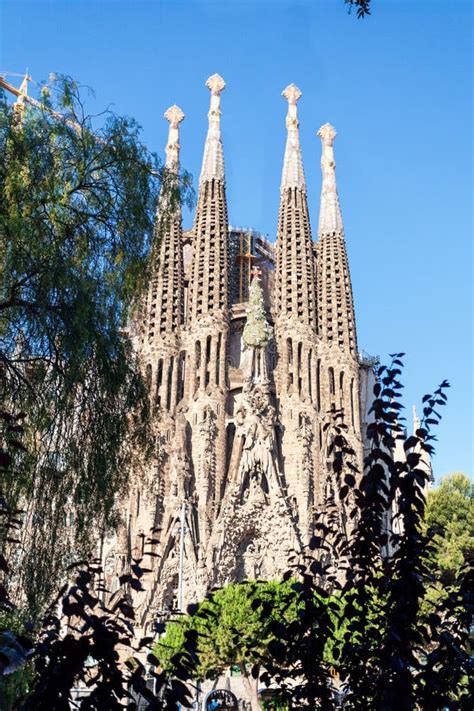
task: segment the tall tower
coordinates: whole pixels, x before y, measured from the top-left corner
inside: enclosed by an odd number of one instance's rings
[[[350,275],[344,235],[344,229],[336,183],[334,152],[333,147],[336,131],[328,122],[319,129],[318,134],[322,143],[321,167],[322,171],[322,184],[317,244],[316,249],[318,300],[318,329],[320,335],[322,412],[326,413],[332,410],[343,410],[345,424],[349,427],[350,441],[356,452],[358,466],[362,467],[362,450],[360,428],[359,368],[354,310]]]
[[[289,103],[286,120],[287,138],[282,174],[278,224],[274,316],[278,358],[275,381],[283,433],[282,444],[282,457],[289,497],[304,540],[308,538],[310,531],[314,484],[315,441],[314,434],[315,404],[317,399],[316,382],[317,367],[316,346],[317,318],[313,248],[307,200],[306,185],[300,148],[297,104],[302,92],[292,83],[282,93]]]
[[[159,244],[159,249],[153,269],[148,296],[145,326],[141,350],[151,394],[152,402],[161,415],[174,413],[177,402],[183,398],[183,356],[179,357],[180,336],[184,321],[184,301],[182,223],[181,206],[175,190],[179,169],[179,125],[184,118],[184,114],[178,106],[171,106],[164,115],[169,124],[169,133],[166,148],[166,166],[168,177],[168,183],[160,196],[155,229],[155,237]]]
[[[159,526],[162,530],[160,537],[164,537],[175,515],[173,501],[173,471],[176,452],[170,445],[176,438],[176,409],[184,394],[184,353],[181,347],[184,322],[184,298],[182,220],[181,206],[177,196],[179,165],[179,126],[185,115],[178,106],[172,106],[164,114],[169,126],[166,154],[166,179],[159,198],[151,257],[151,275],[147,296],[144,305],[140,339],[137,345],[142,368],[148,385],[156,439],[156,460],[150,465],[142,466],[137,452],[136,467],[130,482],[130,496],[121,512],[125,524],[119,532],[115,554],[108,555],[104,550],[107,587],[113,591],[114,587],[113,577],[123,573],[125,561],[139,558],[146,553],[156,552],[157,546],[145,547],[145,541],[153,536],[151,532]],[[146,582],[146,589],[136,593],[134,597],[137,615],[137,626],[143,625],[149,615],[158,578],[163,572],[159,569]],[[173,576],[177,566],[173,565]]]
[[[193,454],[195,485],[197,494],[198,544],[201,552],[207,541],[211,523],[220,499],[225,473],[225,412],[227,389],[227,343],[229,326],[228,309],[228,223],[223,154],[220,127],[220,99],[226,82],[216,73],[207,80],[206,85],[211,92],[208,131],[205,143],[194,226],[194,234],[187,320],[188,381],[187,418],[192,428],[192,440],[190,444]]]

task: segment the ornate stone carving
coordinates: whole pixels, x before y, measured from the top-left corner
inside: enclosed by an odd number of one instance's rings
[[[259,280],[258,272],[254,274],[249,291],[249,300],[246,312],[246,322],[243,331],[243,341],[246,347],[251,348],[266,348],[269,343],[272,334],[272,330],[269,325],[265,311],[263,293]]]
[[[333,146],[335,138],[337,134],[332,124],[326,123],[318,130],[317,135],[321,138],[322,144],[321,166],[322,174],[322,183],[320,213],[318,229],[318,233],[320,236],[327,233],[332,234],[343,234],[343,224],[337,191],[335,172],[336,163],[335,163]]]
[[[184,120],[185,116],[184,112],[176,105],[169,107],[164,114],[164,118],[169,122],[172,128],[178,128],[179,124]]]
[[[336,129],[329,123],[325,123],[327,124],[322,125],[316,134],[321,138],[323,146],[333,146],[334,140],[337,134]]]
[[[286,98],[289,104],[296,104],[302,95],[301,90],[293,83],[289,84],[282,92],[282,96]]]
[[[151,620],[158,610],[172,606],[178,585],[180,518],[183,501],[186,505],[183,576],[185,604],[203,597],[212,586],[249,577],[276,578],[287,570],[291,551],[301,552],[311,532],[313,510],[325,506],[344,529],[345,512],[338,498],[338,490],[324,446],[324,413],[333,408],[343,408],[354,448],[361,451],[358,367],[351,287],[336,185],[333,146],[336,131],[328,124],[321,126],[323,183],[317,261],[312,239],[299,137],[297,105],[302,92],[292,83],[282,93],[288,103],[286,144],[282,175],[275,272],[271,271],[273,252],[260,259],[267,302],[266,310],[258,273],[253,274],[246,313],[241,300],[229,303],[228,225],[223,153],[220,129],[220,100],[226,82],[217,74],[205,82],[210,91],[209,123],[204,150],[194,228],[183,240],[180,210],[163,227],[144,308],[139,351],[149,389],[157,436],[155,458],[149,468],[155,475],[134,471],[130,500],[123,504],[124,527],[114,552],[112,542],[103,553],[109,578],[114,564],[119,575],[130,564],[132,552],[141,554],[143,539],[154,528],[152,571],[145,593],[138,595],[140,620]],[[166,166],[174,171],[179,168],[179,126],[185,114],[174,105],[164,113],[169,125]],[[235,259],[253,258],[253,250],[241,248]],[[248,265],[240,288],[234,291],[247,294]]]
[[[200,432],[204,442],[204,446],[203,450],[205,458],[205,462],[208,470],[212,472],[213,466],[213,462],[212,458],[214,451],[215,438],[217,433],[216,415],[211,407],[207,407],[204,411],[204,415],[199,427]]]
[[[286,125],[288,133],[282,173],[281,190],[292,188],[305,189],[305,179],[302,161],[299,141],[297,109],[297,102],[301,96],[301,92],[295,84],[289,84],[281,94],[288,100],[288,111],[286,119]]]
[[[215,73],[206,80],[206,85],[209,89],[213,95],[219,95],[224,89],[226,85],[225,81],[219,74]]]

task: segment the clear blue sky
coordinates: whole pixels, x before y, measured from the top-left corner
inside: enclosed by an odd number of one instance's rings
[[[285,103],[280,93],[289,82],[296,82],[303,91],[300,107],[301,136],[313,227],[316,232],[320,184],[320,146],[314,132],[327,120],[335,125],[337,171],[354,289],[360,347],[383,358],[392,351],[406,351],[405,403],[409,408],[445,377],[452,383],[449,404],[440,429],[434,469],[437,477],[456,469],[472,474],[472,172],[471,3],[467,0],[373,0],[373,16],[361,21],[348,14],[342,0],[170,0],[164,1],[0,0],[0,69],[20,73],[27,67],[34,80],[46,79],[51,71],[66,73],[96,89],[96,107],[112,105],[116,111],[134,116],[143,127],[145,139],[151,148],[162,153],[168,127],[161,114],[175,102],[186,112],[181,141],[183,166],[198,177],[210,95],[203,83],[210,74],[218,71],[228,83],[223,98],[223,132],[230,222],[253,227],[275,238],[279,184],[285,137]]]

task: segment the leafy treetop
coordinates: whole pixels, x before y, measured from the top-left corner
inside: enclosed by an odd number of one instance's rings
[[[101,530],[111,524],[116,493],[126,484],[134,444],[140,442],[145,450],[148,437],[148,398],[125,328],[134,298],[139,297],[148,280],[147,259],[153,259],[160,236],[154,228],[158,193],[169,188],[172,199],[166,202],[173,209],[173,201],[188,193],[189,177],[171,181],[157,156],[149,152],[140,139],[140,128],[133,120],[106,112],[97,118],[88,114],[82,97],[84,90],[68,77],[56,77],[42,91],[42,107],[12,107],[0,92],[0,301],[0,401],[28,414],[25,436],[28,452],[17,475],[7,487],[12,500],[27,502],[26,519],[35,524],[25,527],[24,558],[20,567],[28,586],[29,605],[32,611],[46,601],[65,564],[92,547],[90,529]]]

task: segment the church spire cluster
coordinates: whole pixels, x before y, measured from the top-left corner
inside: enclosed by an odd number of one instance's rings
[[[129,523],[117,561],[131,560],[141,535],[152,526],[158,531],[154,551],[152,585],[141,597],[141,619],[153,619],[153,609],[171,605],[176,594],[179,559],[185,602],[202,599],[210,588],[254,577],[276,578],[286,571],[290,553],[304,550],[315,530],[315,511],[324,511],[329,494],[335,500],[329,428],[335,411],[341,412],[358,463],[362,458],[364,424],[361,420],[360,389],[355,317],[342,217],[336,184],[334,150],[335,129],[327,123],[317,131],[322,143],[322,181],[318,235],[313,242],[300,138],[298,103],[303,93],[292,83],[281,92],[287,103],[286,136],[281,177],[277,233],[275,245],[253,231],[229,227],[221,123],[221,100],[226,81],[216,73],[207,79],[210,101],[193,228],[183,233],[181,208],[164,182],[157,213],[155,249],[152,253],[150,286],[141,330],[140,357],[149,387],[157,444],[156,459],[146,477],[139,471],[123,520]],[[164,113],[169,125],[165,154],[165,178],[179,187],[180,126],[185,113],[175,104]],[[177,522],[185,517],[181,542],[176,535]]]

